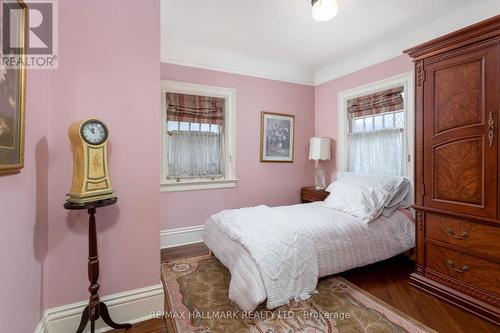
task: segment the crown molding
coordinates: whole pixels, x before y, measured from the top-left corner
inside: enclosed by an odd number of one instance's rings
[[[490,18],[492,14],[491,8],[486,5],[484,9],[476,6],[469,8],[468,15],[463,17],[463,11],[455,11],[437,21],[424,25],[420,25],[413,31],[388,37],[385,41],[369,45],[365,45],[359,48],[351,50],[343,56],[339,56],[333,61],[318,68],[316,72],[314,81],[316,86],[374,65],[402,55],[404,50],[419,44],[426,42],[435,38],[440,38],[455,31]],[[500,8],[500,4],[496,6]]]
[[[166,32],[167,28],[166,23],[168,19],[168,14],[166,0],[160,2],[161,29],[160,33],[161,43],[161,51],[160,62],[164,63],[203,69],[233,74],[248,76],[309,86],[314,86],[314,72],[308,68],[293,65],[280,60],[272,60],[260,59],[243,54],[234,53],[233,50],[214,49],[209,45],[188,45],[181,42],[176,42],[170,41]]]
[[[274,59],[262,59],[245,54],[239,54],[236,50],[226,49],[215,49],[207,45],[188,45],[181,41],[169,41],[166,32],[167,11],[164,1],[162,3],[162,31],[161,62],[234,74],[280,81],[310,86],[317,86],[396,57],[402,54],[402,50],[441,36],[489,18],[500,5],[491,6],[491,1],[483,3],[472,3],[468,6],[459,10],[453,10],[439,20],[418,25],[418,29],[414,29],[403,33],[394,33],[381,40],[362,45],[343,54],[337,54],[329,63],[325,63],[314,68],[303,65],[286,63],[286,49],[283,54],[283,61]],[[463,16],[463,10],[467,10],[468,16]]]
[[[358,57],[349,57],[344,61],[331,64],[321,68],[315,72],[315,86],[318,86],[328,82],[359,71],[381,63],[397,57],[401,55],[401,51],[395,51],[377,55],[370,54],[370,56],[362,55]]]
[[[277,70],[269,71],[263,71],[259,69],[265,66],[248,66],[248,68],[232,68],[228,66],[221,66],[214,64],[203,64],[186,60],[180,60],[163,57],[162,56],[161,63],[183,66],[214,71],[238,75],[260,78],[289,83],[310,86],[314,86],[314,72],[299,69],[299,67],[294,67],[294,72],[301,72],[294,75],[285,70],[281,71]],[[281,72],[287,72],[287,74],[279,73]],[[267,67],[269,67],[267,63]]]

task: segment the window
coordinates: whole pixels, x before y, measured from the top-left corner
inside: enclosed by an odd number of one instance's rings
[[[352,119],[351,124],[350,133],[366,132],[375,131],[386,129],[393,129],[398,128],[404,130],[405,126],[405,117],[404,110],[394,112],[390,112],[372,116],[358,117]]]
[[[405,125],[404,118],[404,87],[400,86],[348,99],[347,104],[347,110],[350,121],[350,131],[348,135],[348,170],[352,172],[387,175],[404,175],[404,165],[403,133]]]
[[[397,111],[362,117],[356,117],[351,120],[351,128],[348,137],[348,170],[352,172],[391,175],[404,175],[404,157],[403,140],[405,123],[404,118],[404,111]]]
[[[161,186],[161,191],[176,191],[234,187],[236,183],[234,149],[234,104],[235,92],[231,89],[213,87],[170,81],[162,81],[162,101],[163,106],[162,119],[162,134],[163,142]]]
[[[337,145],[338,170],[376,174],[401,175],[413,177],[413,153],[413,73],[408,73],[402,75],[343,92],[339,93],[339,135]]]

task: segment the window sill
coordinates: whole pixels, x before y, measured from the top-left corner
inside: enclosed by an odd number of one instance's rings
[[[160,185],[160,192],[168,192],[189,191],[204,190],[215,189],[232,188],[236,187],[238,179],[224,179],[222,180],[197,180],[178,182],[165,182]]]

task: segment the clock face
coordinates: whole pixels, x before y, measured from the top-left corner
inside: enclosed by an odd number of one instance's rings
[[[108,131],[106,125],[98,120],[92,119],[86,121],[81,127],[81,135],[84,140],[89,144],[94,145],[99,145],[103,143],[107,140],[108,135]]]

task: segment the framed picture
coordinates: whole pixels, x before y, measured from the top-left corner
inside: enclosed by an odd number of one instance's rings
[[[261,138],[260,161],[263,162],[285,162],[292,163],[294,158],[294,137],[295,117],[291,115],[275,113],[261,112]]]
[[[0,63],[0,175],[7,174],[19,173],[24,165],[25,121],[25,105],[26,71],[25,67],[22,63],[14,67],[7,67]],[[23,56],[26,44],[27,28],[26,30],[27,14],[27,10],[25,4],[21,1],[17,1],[23,10],[12,10],[10,13],[10,29],[15,31],[9,31],[11,38],[17,38],[21,47],[21,55],[13,54],[8,56]],[[4,4],[12,3],[12,1],[0,0],[0,18],[4,18]],[[3,24],[0,24],[0,29],[4,30]],[[0,50],[0,57],[3,56],[2,50]]]

